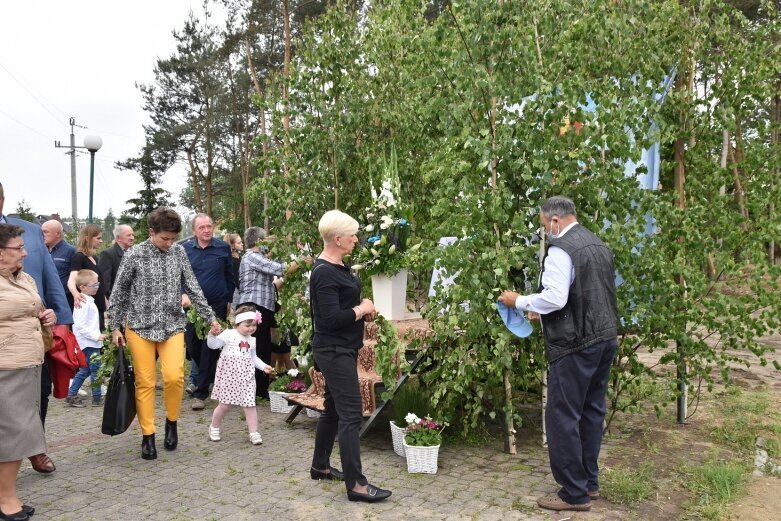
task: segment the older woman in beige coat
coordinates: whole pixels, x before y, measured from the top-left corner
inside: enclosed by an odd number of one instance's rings
[[[22,237],[23,229],[18,226],[0,223],[0,396],[4,397],[0,402],[0,495],[0,519],[19,521],[27,520],[34,511],[32,507],[22,504],[17,495],[16,480],[23,458],[46,452],[46,444],[37,401],[40,395],[40,374],[44,351],[42,328],[53,325],[56,319],[53,310],[45,310],[33,278],[22,271],[22,262],[26,254]]]

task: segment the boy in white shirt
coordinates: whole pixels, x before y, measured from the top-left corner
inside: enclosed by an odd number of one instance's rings
[[[93,297],[97,293],[99,286],[99,277],[93,270],[83,269],[76,274],[76,285],[78,289],[85,297],[81,307],[73,309],[73,332],[88,362],[88,367],[80,368],[73,379],[64,403],[68,406],[77,407],[85,407],[85,403],[77,394],[86,378],[90,376],[93,384],[97,381],[97,374],[100,367],[99,357],[103,339],[107,337],[100,332],[99,322],[99,312]],[[103,398],[100,384],[92,387],[92,406],[103,406]]]

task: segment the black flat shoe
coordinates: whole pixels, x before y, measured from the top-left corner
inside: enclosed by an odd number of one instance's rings
[[[317,480],[323,480],[344,481],[344,476],[343,472],[339,470],[329,466],[329,472],[325,472],[310,468],[310,475],[312,479]]]
[[[25,521],[29,520],[29,515],[25,512],[24,507],[19,511],[12,514],[5,514],[0,509],[0,519],[4,520],[13,521]]]
[[[22,511],[23,511],[29,516],[33,516],[33,515],[35,512],[35,508],[31,506],[22,504]]]
[[[143,435],[142,442],[142,446],[141,455],[142,459],[149,460],[153,460],[157,458],[157,454],[155,444],[155,433],[148,435]]]
[[[370,503],[378,502],[386,499],[391,496],[392,492],[391,491],[378,488],[368,483],[366,493],[359,493],[352,490],[347,490],[348,501],[360,501]]]
[[[165,431],[164,448],[170,451],[175,450],[178,444],[177,423],[176,421],[170,421],[166,419],[165,427]]]

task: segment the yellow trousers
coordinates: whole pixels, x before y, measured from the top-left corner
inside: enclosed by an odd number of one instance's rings
[[[137,414],[142,434],[147,435],[155,433],[155,416],[154,412],[155,400],[156,366],[156,353],[160,360],[163,383],[163,400],[168,420],[177,421],[179,417],[183,393],[184,369],[184,333],[179,333],[161,342],[147,340],[128,328],[126,332],[126,340],[132,355],[132,359],[135,376]]]

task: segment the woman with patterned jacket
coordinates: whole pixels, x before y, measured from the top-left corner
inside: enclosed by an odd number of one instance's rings
[[[148,217],[150,239],[125,252],[111,295],[109,311],[112,327],[112,341],[119,346],[124,346],[126,340],[131,352],[135,376],[137,413],[143,436],[141,457],[148,460],[156,459],[154,409],[156,374],[155,366],[156,354],[160,359],[163,382],[163,398],[166,414],[164,448],[174,450],[178,443],[177,423],[182,401],[184,375],[184,334],[186,319],[181,306],[182,289],[187,293],[202,319],[211,325],[211,332],[218,335],[220,327],[211,308],[204,297],[183,247],[175,242],[182,227],[181,219],[175,211],[169,208],[158,208],[150,213]],[[125,335],[120,331],[125,327]]]

